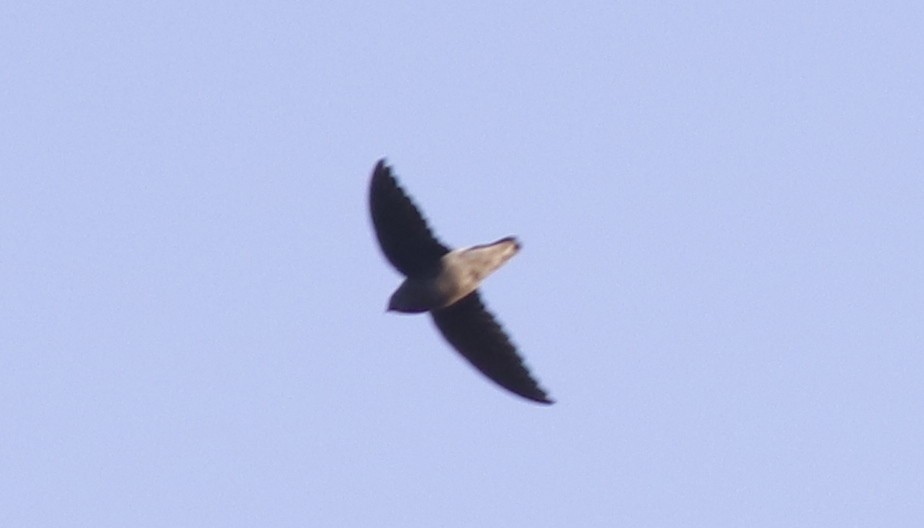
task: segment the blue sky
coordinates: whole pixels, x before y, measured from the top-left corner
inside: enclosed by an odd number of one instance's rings
[[[669,526],[706,527],[921,526],[924,522],[924,276],[924,73],[923,8],[914,2],[838,3],[467,2],[278,2],[262,3],[12,2],[0,7],[0,176],[0,523],[4,526],[441,526]],[[481,378],[445,345],[427,318],[384,314],[387,298],[400,279],[379,254],[367,215],[366,190],[370,169],[385,155],[444,241],[461,246],[518,234],[525,249],[485,284],[483,295],[558,404],[542,408],[509,395]]]

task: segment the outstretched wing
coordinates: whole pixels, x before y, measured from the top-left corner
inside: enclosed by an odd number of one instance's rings
[[[487,311],[477,290],[448,307],[431,312],[435,324],[449,343],[476,368],[493,381],[510,391],[535,402],[549,404],[553,402],[530,373],[508,337],[490,312]]]
[[[413,277],[430,273],[438,268],[440,258],[450,250],[435,238],[420,212],[392,175],[391,169],[382,158],[376,165],[371,178],[369,199],[372,220],[382,251],[394,267],[407,276]]]

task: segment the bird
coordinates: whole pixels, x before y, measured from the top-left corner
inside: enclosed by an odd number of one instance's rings
[[[405,278],[389,299],[387,311],[409,314],[429,313],[436,327],[448,343],[477,370],[501,387],[532,402],[549,405],[554,402],[531,374],[508,335],[482,301],[479,288],[484,280],[522,249],[516,237],[508,236],[487,244],[451,249],[436,238],[420,210],[398,182],[385,158],[377,162],[372,172],[369,188],[369,207],[376,238],[385,257]]]

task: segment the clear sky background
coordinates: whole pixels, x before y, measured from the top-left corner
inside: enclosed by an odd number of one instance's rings
[[[5,2],[0,11],[0,525],[11,527],[305,527],[347,526],[924,527],[924,9],[920,2],[296,2]],[[525,249],[486,283],[482,293],[557,404],[543,408],[510,395],[482,378],[445,345],[427,318],[384,314],[387,298],[401,280],[379,253],[369,222],[366,196],[370,169],[385,155],[444,241],[463,246],[518,234]]]

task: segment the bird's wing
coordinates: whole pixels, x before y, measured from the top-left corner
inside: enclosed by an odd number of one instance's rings
[[[438,268],[440,258],[450,250],[435,238],[419,210],[397,182],[383,158],[375,167],[371,178],[369,199],[372,220],[378,240],[384,254],[394,267],[407,276],[418,276],[429,273]]]
[[[486,310],[477,290],[450,306],[431,312],[435,324],[449,343],[476,368],[499,385],[516,394],[533,401],[546,404],[554,403],[531,375],[509,338],[490,312]]]

